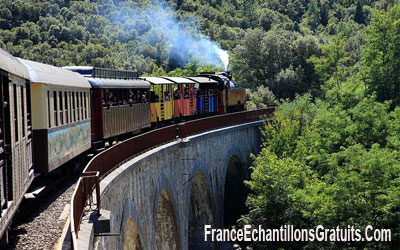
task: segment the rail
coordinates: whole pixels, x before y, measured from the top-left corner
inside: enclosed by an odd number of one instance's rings
[[[191,135],[205,131],[227,126],[259,120],[266,115],[272,115],[275,109],[273,108],[266,108],[257,110],[240,112],[203,118],[158,129],[133,137],[111,147],[92,158],[83,171],[82,176],[78,181],[71,200],[71,225],[72,249],[78,250],[77,243],[79,229],[83,215],[87,209],[94,210],[91,206],[95,206],[99,214],[101,206],[100,199],[99,181],[103,178],[118,165],[138,154],[155,146],[181,138],[185,138]],[[96,190],[96,203],[91,196],[94,190]]]

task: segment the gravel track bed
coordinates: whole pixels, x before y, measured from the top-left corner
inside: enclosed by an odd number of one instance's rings
[[[78,179],[78,176],[74,176],[60,184],[51,190],[33,200],[29,200],[22,203],[19,210],[16,215],[9,231],[9,243],[5,249],[30,250],[50,250],[61,235],[64,224],[60,225],[57,222],[65,206],[70,203],[71,197]]]

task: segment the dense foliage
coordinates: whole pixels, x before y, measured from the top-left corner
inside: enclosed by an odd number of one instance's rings
[[[380,229],[391,229],[392,242],[322,242],[254,243],[255,249],[266,249],[282,247],[292,249],[336,249],[340,248],[361,249],[396,249],[400,236],[400,108],[397,94],[392,92],[400,87],[397,76],[399,67],[397,54],[400,31],[397,27],[400,19],[400,3],[385,11],[374,11],[374,16],[367,29],[364,46],[361,51],[359,62],[352,57],[351,52],[347,49],[349,38],[342,34],[335,36],[330,44],[321,46],[321,54],[308,60],[314,64],[316,73],[323,82],[321,98],[313,98],[308,94],[296,97],[294,101],[288,101],[280,105],[271,121],[267,123],[263,129],[264,140],[262,152],[255,158],[252,176],[248,184],[253,192],[248,198],[247,202],[250,212],[242,218],[242,223],[249,223],[257,227],[260,223],[266,228],[278,228],[282,225],[290,224],[298,228],[314,228],[318,225],[322,225],[326,228],[346,227],[350,225],[363,230],[368,224]]]
[[[349,38],[347,50],[352,51],[352,58],[358,59],[365,26],[370,22],[373,9],[385,9],[395,0],[360,0],[340,1],[292,0],[284,1],[270,0],[266,1],[258,0],[117,0],[80,1],[60,0],[43,1],[33,0],[0,1],[0,46],[16,56],[60,66],[71,65],[89,65],[114,68],[135,69],[140,72],[151,73],[156,66],[168,72],[183,66],[175,57],[177,48],[179,54],[179,43],[171,47],[169,36],[163,31],[165,23],[147,10],[159,11],[161,1],[170,7],[178,21],[177,26],[197,37],[196,25],[207,36],[221,44],[222,48],[228,50],[231,56],[231,66],[236,78],[243,86],[251,88],[262,86],[269,88],[277,98],[294,98],[295,93],[312,92],[315,97],[320,93],[320,79],[316,76],[311,62],[306,60],[313,55],[319,56],[320,45],[330,42],[329,36],[345,32]],[[191,49],[182,46],[181,51]]]

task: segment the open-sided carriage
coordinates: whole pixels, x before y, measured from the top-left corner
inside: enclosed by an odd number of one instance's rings
[[[150,93],[151,111],[151,123],[156,126],[160,124],[165,122],[170,121],[174,118],[174,101],[173,96],[174,86],[174,82],[164,78],[158,77],[144,77],[151,85]]]
[[[214,114],[218,113],[218,85],[217,87],[218,82],[214,80],[207,77],[195,76],[197,77],[188,77],[188,79],[194,81],[198,86],[195,91],[196,101],[197,116],[202,116]]]
[[[174,101],[174,113],[175,119],[181,120],[187,118],[193,117],[196,113],[196,108],[195,85],[197,83],[187,78],[179,77],[162,77],[174,83],[175,84],[174,89],[173,95]]]

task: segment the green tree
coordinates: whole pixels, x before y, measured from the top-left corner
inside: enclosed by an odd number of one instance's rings
[[[363,53],[363,64],[361,69],[363,74],[364,79],[370,91],[375,91],[379,101],[392,100],[394,104],[400,104],[400,70],[400,23],[396,20],[400,20],[400,3],[388,9],[388,11],[375,11],[374,16],[368,28],[366,43]]]
[[[278,105],[278,102],[275,97],[272,91],[268,89],[269,88],[262,86],[258,86],[253,92],[250,88],[246,90],[247,103],[246,101],[247,109],[247,110],[251,110],[264,108]]]

